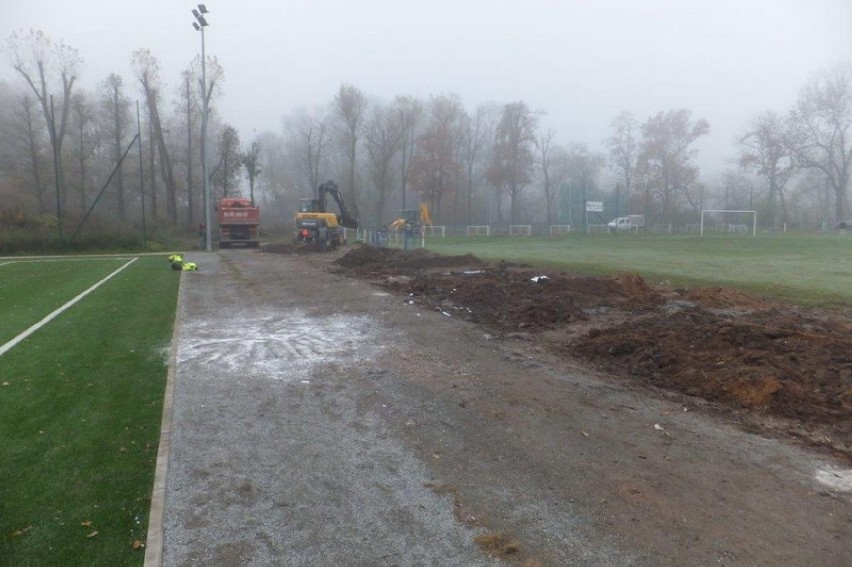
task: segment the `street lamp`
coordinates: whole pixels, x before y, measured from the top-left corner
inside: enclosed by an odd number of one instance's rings
[[[208,172],[207,143],[208,101],[206,78],[206,61],[204,29],[209,25],[204,15],[209,12],[204,4],[198,4],[198,9],[192,9],[192,13],[196,20],[192,24],[196,31],[201,33],[202,90],[202,162],[205,217],[205,236],[206,250],[211,252],[211,209]]]

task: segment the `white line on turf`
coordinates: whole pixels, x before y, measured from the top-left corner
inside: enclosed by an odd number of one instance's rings
[[[44,318],[21,333],[11,340],[0,347],[0,357],[20,342],[28,337],[63,312],[75,304],[87,295],[137,260],[139,258],[133,258],[116,270],[51,313]]]
[[[0,263],[0,265],[15,263],[36,263],[57,262],[80,261],[97,261],[101,260],[114,261],[128,260],[130,258],[125,256],[126,257],[80,257],[58,258],[27,258]]]

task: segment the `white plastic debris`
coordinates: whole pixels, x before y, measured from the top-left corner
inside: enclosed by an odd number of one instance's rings
[[[541,276],[536,276],[531,278],[531,282],[537,283],[545,281],[549,279],[548,276],[544,275],[539,275]]]

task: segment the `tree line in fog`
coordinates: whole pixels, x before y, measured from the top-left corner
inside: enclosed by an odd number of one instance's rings
[[[644,213],[647,223],[678,227],[697,222],[701,209],[754,209],[764,227],[811,227],[849,218],[848,190],[852,147],[852,63],[842,63],[816,73],[802,88],[792,109],[768,109],[742,126],[733,159],[719,178],[708,184],[696,163],[698,143],[713,126],[686,108],[663,110],[649,117],[637,117],[626,111],[612,118],[607,139],[567,141],[563,134],[547,126],[547,113],[519,101],[468,105],[456,94],[438,94],[425,98],[400,95],[384,99],[343,83],[332,98],[270,118],[276,126],[247,141],[217,110],[226,74],[215,57],[207,58],[207,92],[202,92],[200,58],[196,57],[177,77],[162,77],[156,53],[142,48],[131,55],[133,77],[109,74],[88,91],[79,84],[83,59],[76,49],[36,31],[15,33],[7,39],[5,53],[18,81],[0,84],[0,223],[56,223],[56,218],[81,219],[90,211],[98,223],[128,227],[141,223],[142,203],[149,222],[166,229],[194,227],[203,219],[201,127],[204,98],[209,106],[208,156],[211,197],[248,195],[261,205],[266,227],[288,228],[300,197],[312,196],[322,181],[336,179],[348,204],[366,227],[379,227],[397,217],[399,210],[428,203],[436,224],[455,226],[491,224],[583,224],[586,201],[604,201],[607,217]]]

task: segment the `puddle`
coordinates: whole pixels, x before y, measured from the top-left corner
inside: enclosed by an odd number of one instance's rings
[[[816,480],[820,483],[835,490],[845,492],[852,492],[852,470],[829,467],[824,469],[817,470],[815,474]]]

